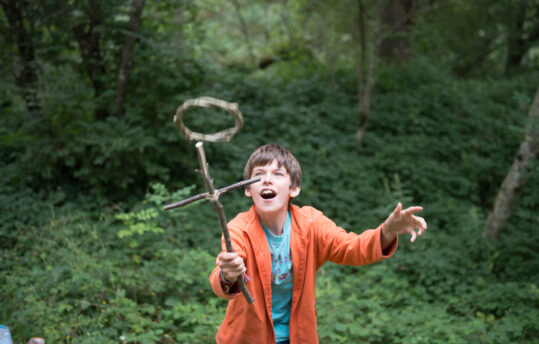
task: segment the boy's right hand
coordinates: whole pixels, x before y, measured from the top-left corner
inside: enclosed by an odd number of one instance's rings
[[[222,252],[218,257],[218,264],[222,271],[225,279],[230,282],[234,282],[242,275],[246,272],[246,268],[244,264],[243,259],[235,252]]]

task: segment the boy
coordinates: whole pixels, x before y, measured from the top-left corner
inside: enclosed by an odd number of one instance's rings
[[[290,203],[290,199],[300,194],[301,168],[294,156],[284,147],[277,145],[264,145],[255,150],[249,158],[244,170],[244,179],[258,177],[262,180],[245,188],[245,195],[252,198],[254,204],[249,211],[237,215],[228,225],[235,252],[231,253],[224,251],[217,256],[217,265],[210,277],[211,286],[217,296],[230,299],[225,318],[216,335],[216,343],[308,343],[318,343],[315,303],[315,285],[316,271],[327,261],[349,265],[361,265],[373,263],[392,256],[396,249],[398,235],[408,233],[412,235],[412,242],[427,229],[425,219],[412,215],[423,208],[413,207],[403,210],[400,202],[388,218],[376,230],[367,230],[361,234],[347,233],[319,211],[309,206],[300,208]],[[239,292],[237,281],[240,276],[246,280],[248,288],[255,300],[250,306]]]

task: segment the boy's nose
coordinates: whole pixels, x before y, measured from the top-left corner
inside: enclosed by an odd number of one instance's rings
[[[271,181],[271,175],[269,174],[264,174],[262,177],[262,181],[264,184],[272,182]]]

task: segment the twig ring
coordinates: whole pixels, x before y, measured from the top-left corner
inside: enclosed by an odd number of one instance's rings
[[[231,140],[243,126],[243,117],[238,107],[238,103],[231,103],[218,99],[210,97],[200,97],[195,99],[190,99],[186,101],[178,108],[174,118],[174,122],[179,128],[183,136],[189,141],[222,142],[227,142]],[[235,125],[233,127],[209,134],[199,133],[192,131],[183,124],[183,117],[186,112],[193,107],[207,107],[205,108],[215,107],[223,109],[229,113],[234,117]]]

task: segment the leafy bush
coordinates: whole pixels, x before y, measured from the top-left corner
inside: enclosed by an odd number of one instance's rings
[[[534,239],[537,222],[539,163],[532,163],[529,181],[499,242],[482,241],[480,235],[487,213],[521,139],[528,105],[539,75],[532,74],[511,80],[459,81],[422,59],[409,65],[381,70],[365,139],[359,150],[354,143],[357,105],[353,78],[343,70],[329,91],[330,77],[308,65],[293,78],[282,77],[290,66],[250,75],[210,70],[200,85],[181,93],[156,98],[156,93],[140,91],[141,106],[130,108],[129,116],[96,122],[85,119],[86,107],[70,121],[56,125],[57,137],[30,138],[28,130],[1,131],[0,152],[4,182],[0,190],[1,219],[0,232],[0,321],[10,327],[16,343],[38,335],[54,343],[118,343],[123,335],[128,343],[210,343],[224,315],[226,302],[213,296],[207,279],[220,249],[220,233],[214,209],[203,202],[169,212],[162,211],[162,205],[202,191],[201,179],[192,171],[197,167],[195,149],[181,139],[171,121],[176,106],[184,100],[202,94],[238,102],[245,117],[245,127],[230,144],[205,144],[211,173],[218,188],[242,179],[242,169],[251,151],[263,142],[283,143],[298,157],[304,172],[301,196],[294,202],[316,206],[346,229],[358,232],[381,223],[398,202],[423,205],[430,230],[412,246],[403,236],[394,258],[374,266],[358,268],[325,265],[319,273],[317,302],[320,338],[323,343],[478,343],[535,342],[538,335],[538,244]],[[248,208],[251,202],[238,190],[222,196],[228,218]],[[228,124],[227,117],[203,111],[188,120],[200,129]]]
[[[52,218],[40,227],[32,226],[20,228],[17,246],[3,252],[1,258],[3,289],[1,293],[2,305],[0,317],[8,320],[15,342],[40,334],[51,342],[89,343],[113,341],[117,343],[122,335],[130,342],[150,343],[167,338],[173,341],[207,342],[222,316],[223,301],[208,297],[210,292],[207,270],[214,262],[214,256],[205,251],[189,247],[180,235],[193,226],[182,210],[166,215],[161,208],[162,200],[171,199],[162,185],[156,184],[143,205],[143,209],[121,214],[102,213],[98,219],[69,209],[69,215],[63,213],[65,209],[54,209]],[[186,188],[172,194],[173,198],[186,196],[192,188]],[[215,245],[218,250],[219,240],[217,234]]]

